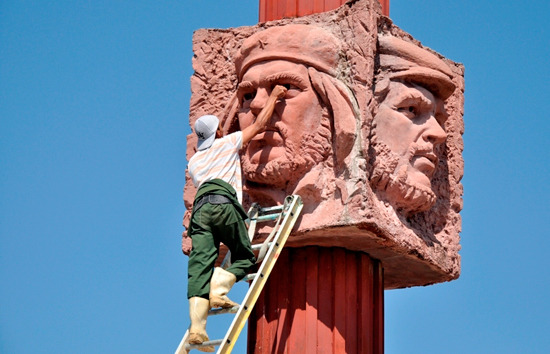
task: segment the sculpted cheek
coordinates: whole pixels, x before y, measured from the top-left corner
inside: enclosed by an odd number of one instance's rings
[[[394,140],[393,137],[396,133],[394,126],[393,119],[391,118],[391,114],[385,111],[381,111],[375,116],[376,128],[376,134],[377,138],[383,141],[387,144]]]
[[[411,121],[405,117],[403,117],[398,113],[391,110],[380,112],[375,116],[376,124],[376,131],[377,139],[383,142],[395,153],[402,155],[408,150],[410,144],[414,142],[414,138],[415,130]]]
[[[300,124],[305,133],[313,132],[318,126],[320,122],[322,116],[322,112],[320,104],[315,95],[311,95],[312,91],[308,91],[306,96],[296,104],[296,111],[298,117],[296,118],[300,120]],[[301,93],[304,95],[307,93]]]
[[[240,124],[241,129],[243,129],[249,126],[253,123],[254,116],[250,113],[239,113],[238,116],[239,126]]]

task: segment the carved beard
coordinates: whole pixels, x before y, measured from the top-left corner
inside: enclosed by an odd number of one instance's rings
[[[408,175],[407,168],[417,151],[423,149],[420,145],[413,143],[409,149],[406,158],[407,163],[398,164],[402,158],[391,151],[389,147],[383,142],[375,142],[373,146],[376,156],[370,180],[373,188],[384,192],[387,200],[398,209],[402,209],[408,215],[419,212],[429,210],[435,203],[437,198],[432,189],[418,183],[411,181]]]
[[[288,139],[289,128],[281,122],[276,123],[276,127],[279,131],[283,139],[285,148],[285,155],[263,164],[255,164],[251,162],[246,153],[241,156],[241,160],[243,173],[246,180],[271,186],[282,187],[290,183],[292,185],[296,184],[304,174],[310,170],[316,165],[325,160],[332,153],[331,139],[332,141],[330,122],[330,116],[327,109],[323,108],[322,118],[318,127],[314,132],[303,135],[299,144]]]

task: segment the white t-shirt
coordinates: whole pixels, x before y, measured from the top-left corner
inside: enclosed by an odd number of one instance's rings
[[[215,139],[211,147],[201,151],[197,151],[191,158],[188,164],[188,171],[195,187],[199,188],[203,183],[215,179],[220,179],[228,183],[235,189],[239,202],[242,203],[242,177],[239,151],[242,145],[242,130],[220,138]]]

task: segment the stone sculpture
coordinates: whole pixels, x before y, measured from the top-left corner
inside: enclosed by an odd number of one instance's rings
[[[194,50],[190,125],[202,114],[214,114],[222,119],[225,134],[240,129],[251,123],[275,83],[286,85],[288,93],[284,104],[277,105],[270,129],[242,150],[245,200],[245,208],[253,202],[269,205],[281,203],[285,195],[299,193],[304,200],[304,209],[295,231],[286,244],[290,247],[315,246],[344,248],[368,253],[372,258],[381,260],[385,273],[386,289],[428,284],[455,279],[460,273],[459,239],[463,165],[462,156],[464,70],[462,66],[447,59],[423,46],[380,14],[377,2],[358,0],[348,2],[336,10],[320,14],[269,22],[254,26],[223,30],[198,30],[193,37]],[[191,209],[195,191],[189,180],[183,193],[187,210]],[[188,137],[188,160],[194,152],[195,139],[193,134]],[[190,240],[184,236],[182,246],[185,253],[191,248]],[[260,240],[269,230],[260,229]]]
[[[434,205],[437,197],[431,186],[431,180],[439,163],[440,146],[444,143],[447,137],[444,127],[445,122],[448,116],[444,107],[444,102],[456,89],[452,81],[453,73],[441,59],[417,46],[392,36],[380,35],[378,39],[379,43],[379,72],[376,77],[375,90],[376,101],[371,146],[374,162],[370,176],[370,183],[378,191],[381,198],[388,201],[407,215],[428,210]]]

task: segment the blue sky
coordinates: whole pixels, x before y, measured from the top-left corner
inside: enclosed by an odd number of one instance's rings
[[[186,259],[180,251],[186,140],[190,92],[192,31],[201,28],[224,28],[255,24],[258,20],[258,0],[224,1],[5,1],[0,2],[0,353],[173,353],[188,324],[186,293]],[[462,275],[457,281],[426,287],[387,291],[385,309],[386,353],[550,353],[550,274],[548,257],[550,246],[549,136],[550,132],[549,98],[550,4],[543,0],[525,2],[479,1],[391,0],[390,14],[395,23],[424,44],[466,66],[464,211],[461,237]],[[224,321],[208,324],[211,337],[221,336]],[[245,353],[244,336],[234,352]],[[233,291],[235,300],[245,291],[242,285]]]

